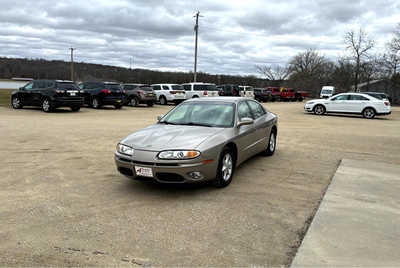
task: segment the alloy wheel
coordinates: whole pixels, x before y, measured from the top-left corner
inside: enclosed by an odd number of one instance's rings
[[[14,97],[12,100],[12,105],[14,109],[16,109],[20,108],[21,104],[20,99],[18,97]]]
[[[44,99],[42,105],[43,111],[47,112],[50,111],[50,103],[48,99]]]
[[[324,112],[324,108],[323,107],[319,105],[320,106],[315,107],[315,113],[318,115],[322,115]]]
[[[374,117],[375,115],[375,113],[372,109],[368,108],[364,111],[364,116],[365,118],[370,119]]]
[[[272,152],[274,152],[276,144],[275,139],[275,135],[273,132],[270,137],[269,146],[269,150]]]
[[[233,161],[232,156],[228,153],[224,155],[222,163],[222,177],[224,181],[228,181],[232,175],[233,167]]]

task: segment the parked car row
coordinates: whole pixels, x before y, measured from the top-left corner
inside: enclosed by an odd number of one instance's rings
[[[303,101],[307,96],[306,92],[301,91],[297,91],[291,88],[267,87],[263,87],[265,88],[255,88],[254,91],[254,98],[259,101],[261,102],[272,101],[272,102],[277,101]]]

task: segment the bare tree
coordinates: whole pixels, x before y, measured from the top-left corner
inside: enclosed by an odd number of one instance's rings
[[[350,31],[345,34],[344,40],[346,47],[351,53],[351,57],[355,63],[354,78],[354,90],[358,92],[358,86],[360,79],[360,72],[362,71],[361,67],[363,62],[368,56],[368,51],[373,48],[375,43],[374,40],[370,39],[365,31],[361,27],[358,32],[353,31],[355,30]]]
[[[256,65],[256,68],[257,72],[269,80],[275,81],[279,80],[280,81],[285,80],[289,77],[290,73],[288,66],[281,65],[277,64],[277,65],[264,66],[260,65]]]

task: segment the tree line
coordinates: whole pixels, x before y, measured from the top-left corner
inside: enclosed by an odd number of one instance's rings
[[[309,92],[311,96],[317,96],[322,86],[326,85],[335,86],[338,90],[338,92],[357,91],[360,83],[369,83],[375,80],[382,80],[386,82],[387,92],[392,94],[396,102],[400,102],[400,75],[397,70],[400,64],[400,24],[398,24],[391,39],[386,43],[384,52],[373,54],[372,51],[376,44],[374,40],[370,38],[367,32],[361,28],[344,33],[343,41],[346,48],[347,55],[339,57],[336,61],[330,60],[316,50],[311,48],[299,53],[291,58],[286,65],[262,65],[256,66],[257,71],[265,78],[271,80],[282,80],[282,86],[291,87]]]

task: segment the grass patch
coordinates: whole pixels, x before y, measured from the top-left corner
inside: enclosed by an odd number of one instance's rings
[[[11,92],[15,90],[11,89],[0,89],[0,106],[5,107],[10,107],[10,104]]]

